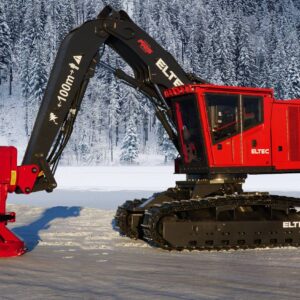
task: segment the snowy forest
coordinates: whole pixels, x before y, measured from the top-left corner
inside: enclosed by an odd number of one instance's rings
[[[95,18],[105,5],[110,5],[116,9],[124,9],[134,21],[170,52],[187,72],[192,72],[212,83],[219,84],[274,88],[276,97],[280,99],[300,98],[300,0],[187,0],[183,2],[178,0],[125,0],[0,0],[0,127],[1,133],[0,144],[17,146],[22,154],[26,146],[59,44],[65,35],[72,29],[87,20]],[[108,72],[99,66],[87,90],[74,130],[73,135],[64,153],[62,163],[72,165],[89,165],[125,163],[140,164],[166,163],[177,155],[161,125],[156,119],[150,103],[138,92],[118,81]],[[128,66],[111,49],[106,49],[101,60],[115,67],[121,68],[128,72]]]

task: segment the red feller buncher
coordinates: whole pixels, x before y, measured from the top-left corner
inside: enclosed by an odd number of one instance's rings
[[[41,106],[21,166],[17,167],[16,161],[17,153],[14,147],[0,147],[0,256],[15,256],[25,253],[25,244],[6,228],[7,222],[15,221],[15,214],[6,212],[5,204],[8,192],[29,193],[44,190],[50,192],[57,186],[54,175],[60,157],[71,135],[73,127],[84,93],[98,63],[124,82],[143,93],[152,104],[159,119],[179,153],[179,157],[175,160],[175,174],[186,174],[186,180],[177,182],[175,187],[154,195],[148,199],[128,201],[118,208],[115,219],[121,234],[135,239],[139,238],[164,249],[227,249],[287,246],[298,246],[300,242],[300,217],[295,208],[300,206],[300,199],[273,195],[266,192],[244,193],[242,187],[248,174],[300,173],[300,102],[296,100],[281,101],[275,100],[271,89],[236,87],[213,85],[194,75],[186,73],[178,64],[176,60],[131,20],[124,11],[115,11],[107,5],[95,19],[87,22],[69,33],[60,46]],[[121,70],[113,68],[100,60],[105,44],[116,52],[132,67],[134,76],[130,76]]]

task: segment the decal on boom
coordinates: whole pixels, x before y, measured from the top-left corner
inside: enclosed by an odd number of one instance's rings
[[[148,42],[142,39],[140,39],[137,41],[142,51],[149,55],[153,53],[153,50]]]
[[[58,102],[57,105],[60,108],[62,106],[62,102],[66,102],[73,85],[75,78],[75,71],[77,71],[79,70],[79,66],[81,62],[82,56],[80,55],[75,55],[77,56],[73,56],[73,58],[75,62],[69,63],[70,71],[69,69],[69,74],[66,79],[64,83],[62,84],[57,97]]]
[[[172,81],[174,86],[179,86],[184,85],[183,83],[173,71],[169,71],[169,66],[165,63],[163,59],[159,58],[157,62],[156,61],[156,65],[169,80]]]

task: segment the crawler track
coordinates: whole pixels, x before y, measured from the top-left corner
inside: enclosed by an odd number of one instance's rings
[[[258,194],[246,194],[227,196],[221,196],[211,197],[199,200],[185,200],[166,203],[153,207],[146,211],[142,225],[145,240],[151,244],[164,249],[173,250],[193,249],[204,250],[241,249],[270,247],[299,246],[300,242],[300,230],[299,226],[300,214],[295,211],[293,207],[300,207],[300,199],[256,193]],[[251,213],[243,212],[234,214],[235,211],[248,209]],[[283,228],[283,222],[287,222],[286,226],[297,226],[294,228]],[[214,210],[217,214],[213,215]],[[233,212],[230,217],[230,212]]]
[[[126,201],[123,205],[118,207],[115,217],[115,223],[116,225],[119,229],[120,234],[129,237],[133,239],[137,239],[141,237],[141,228],[139,227],[132,226],[131,221],[131,217],[134,212],[135,209],[139,206],[145,201],[148,199],[136,199],[134,200],[130,200]]]
[[[181,250],[185,249],[192,250],[219,250],[293,246],[300,246],[300,215],[294,207],[300,207],[300,199],[289,197],[270,195],[266,193],[245,193],[234,195],[227,195],[185,200],[175,200],[156,204],[144,209],[146,199],[127,201],[118,208],[115,219],[121,234],[134,239],[143,239],[154,246],[169,250]]]

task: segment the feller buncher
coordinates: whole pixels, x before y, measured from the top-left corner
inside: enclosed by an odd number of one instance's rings
[[[186,73],[169,53],[132,21],[124,11],[116,11],[107,5],[95,19],[87,22],[70,32],[61,43],[22,163],[17,167],[17,150],[13,147],[0,147],[0,257],[22,255],[26,250],[24,243],[7,228],[7,223],[15,221],[15,214],[6,212],[7,194],[12,192],[27,194],[39,191],[51,191],[57,187],[54,174],[63,151],[69,140],[87,86],[97,64],[114,73],[117,78],[141,92],[153,105],[157,116],[180,155],[175,161],[175,174],[186,174],[186,180],[176,182],[176,186],[146,199],[127,201],[116,211],[115,222],[122,235],[137,239],[141,239],[164,249],[227,249],[287,246],[298,246],[300,242],[300,216],[296,209],[300,204],[300,199],[273,195],[266,192],[243,192],[242,186],[248,174],[300,173],[300,100],[275,101],[272,89],[223,86],[211,84],[193,74]],[[105,46],[111,48],[132,68],[134,76],[130,76],[120,69],[115,69],[100,60]]]

